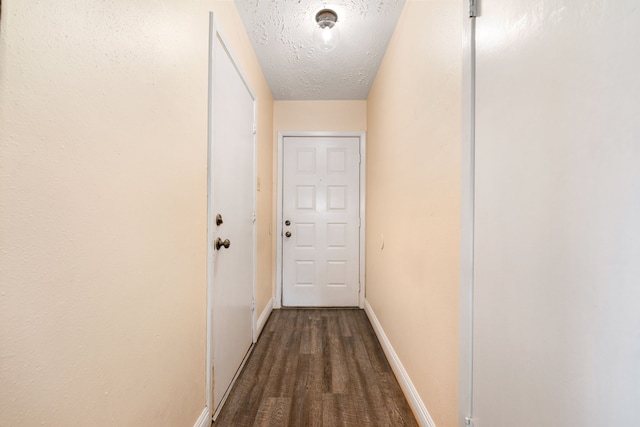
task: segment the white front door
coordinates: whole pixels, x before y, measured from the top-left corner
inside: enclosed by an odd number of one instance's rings
[[[360,142],[358,137],[285,137],[283,143],[283,155],[282,258],[283,306],[359,306],[360,180]]]
[[[248,88],[219,36],[215,32],[213,44],[211,124],[210,169],[209,243],[210,263],[212,342],[210,383],[209,387],[213,386],[213,409],[217,410],[235,375],[252,343],[254,270],[254,131],[254,97]],[[215,243],[219,238],[221,244],[228,240],[229,247]]]

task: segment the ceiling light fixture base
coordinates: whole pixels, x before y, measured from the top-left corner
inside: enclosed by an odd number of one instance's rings
[[[320,28],[333,28],[337,21],[337,13],[330,9],[322,9],[316,14],[315,19],[318,24]]]

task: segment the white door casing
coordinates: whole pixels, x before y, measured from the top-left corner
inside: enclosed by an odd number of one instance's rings
[[[364,150],[363,135],[315,134],[311,135],[282,135],[279,189],[279,241],[282,252],[279,261],[279,282],[282,288],[282,304],[286,306],[361,306],[361,239],[360,217],[364,212],[360,185],[361,179],[360,152]]]
[[[255,318],[253,307],[255,288],[256,231],[254,218],[255,206],[255,97],[221,34],[217,30],[211,16],[209,98],[209,165],[208,248],[208,319],[207,372],[207,406],[213,410],[218,411],[224,398],[253,342]],[[231,241],[229,246],[216,249],[216,239]],[[215,217],[220,213],[223,223],[218,224]]]

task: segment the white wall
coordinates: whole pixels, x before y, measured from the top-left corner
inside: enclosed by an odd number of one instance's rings
[[[476,427],[507,427],[624,426],[637,424],[640,376],[640,84],[640,58],[637,54],[639,8],[634,0],[612,2],[557,0],[539,3],[522,0],[484,1],[478,23],[475,255],[474,400]]]

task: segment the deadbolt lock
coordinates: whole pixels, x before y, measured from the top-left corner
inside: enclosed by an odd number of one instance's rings
[[[288,220],[285,221],[285,226],[290,226],[291,224],[292,223]]]
[[[223,224],[223,220],[221,214],[217,214],[216,217],[216,225],[219,226],[222,224]]]

